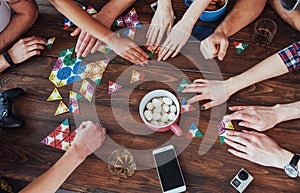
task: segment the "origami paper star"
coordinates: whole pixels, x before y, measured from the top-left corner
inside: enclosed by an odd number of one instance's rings
[[[83,80],[82,85],[80,89],[80,92],[79,93],[83,96],[89,101],[91,102],[94,94],[95,87],[86,80]]]
[[[55,88],[50,95],[47,100],[48,101],[61,100],[62,98],[57,88]]]
[[[143,73],[140,73],[134,70],[132,71],[132,75],[130,83],[132,84],[140,80],[143,80],[145,76]]]
[[[99,61],[95,62],[92,62],[86,65],[85,68],[84,72],[82,76],[83,79],[89,78],[94,81],[97,85],[100,85],[102,77],[107,67],[110,60],[111,59],[106,59],[104,60]]]
[[[72,91],[70,91],[69,102],[69,108],[70,112],[76,114],[80,114],[79,105],[79,101],[82,97],[83,96],[79,94]]]
[[[230,120],[229,122],[224,120],[224,117],[221,122],[218,125],[218,130],[220,138],[220,143],[223,144],[225,139],[226,139],[227,132],[226,131],[230,129],[230,130],[234,130],[234,128]]]
[[[128,29],[124,31],[123,30],[123,34],[124,34],[133,40],[135,36],[136,30],[136,28],[132,28]]]
[[[109,95],[116,91],[122,87],[121,85],[114,83],[116,82],[109,81],[109,86],[108,95]]]
[[[132,8],[128,13],[123,16],[122,16],[115,20],[115,23],[114,21],[113,26],[128,27],[141,27],[141,25],[139,21],[138,20],[138,16],[136,11],[135,8]]]
[[[55,116],[65,113],[69,112],[69,110],[67,106],[65,105],[63,101],[61,101],[55,113]]]
[[[65,30],[74,25],[68,18],[64,18],[64,30]]]
[[[182,79],[182,80],[177,90],[177,92],[182,92],[186,86],[188,86],[189,83],[185,80],[187,79]]]
[[[85,69],[85,66],[81,66],[82,61],[83,59],[82,57],[78,58],[72,58],[72,55],[74,51],[74,47],[66,50],[61,51],[61,52],[58,58],[55,63],[51,73],[49,77],[49,80],[57,87],[61,87],[74,82],[82,80],[82,75]]]
[[[55,40],[55,37],[48,39],[46,45],[45,46],[50,50],[52,47]]]
[[[245,50],[249,45],[247,44],[242,43],[238,42],[234,42],[234,45],[236,49],[238,54],[239,54]]]
[[[200,131],[194,122],[193,122],[190,127],[189,131],[186,137],[189,138],[195,138],[199,137],[204,136],[202,132]]]
[[[86,11],[91,15],[97,13],[97,9],[96,11],[91,5],[88,5],[88,7]]]

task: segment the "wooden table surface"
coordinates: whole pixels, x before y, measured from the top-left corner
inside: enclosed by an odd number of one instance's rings
[[[159,182],[151,154],[151,150],[166,144],[173,144],[180,153],[179,159],[187,186],[187,192],[236,192],[229,182],[241,168],[245,168],[255,179],[245,192],[300,192],[299,181],[287,177],[283,170],[265,167],[235,157],[227,151],[228,146],[220,144],[217,134],[217,124],[225,113],[229,113],[228,106],[237,105],[274,105],[278,103],[287,103],[296,101],[300,99],[299,81],[299,72],[291,73],[256,84],[239,91],[230,98],[227,103],[200,113],[199,106],[205,102],[196,103],[197,111],[181,114],[180,125],[184,132],[183,137],[175,137],[172,132],[158,133],[153,133],[143,125],[138,112],[139,101],[148,92],[155,89],[166,89],[174,93],[180,98],[194,96],[175,92],[183,77],[192,81],[197,78],[215,79],[225,79],[245,71],[260,61],[292,43],[300,38],[300,33],[290,27],[268,6],[259,18],[267,17],[273,19],[278,24],[278,30],[271,45],[265,48],[257,46],[251,39],[254,23],[247,26],[229,39],[230,43],[227,55],[224,61],[209,61],[200,63],[196,61],[200,55],[198,43],[189,43],[184,49],[182,54],[164,64],[156,61],[157,55],[153,58],[148,67],[136,66],[118,56],[113,58],[104,74],[101,85],[96,88],[94,101],[90,103],[83,99],[80,101],[81,115],[75,116],[70,113],[58,116],[53,116],[59,101],[46,102],[48,96],[55,87],[48,79],[50,73],[61,50],[75,46],[77,38],[69,36],[71,29],[63,30],[63,17],[46,0],[38,0],[40,11],[39,19],[33,27],[26,35],[35,35],[47,38],[56,37],[54,45],[51,50],[46,50],[39,56],[33,58],[13,69],[9,69],[0,75],[1,84],[4,89],[19,87],[25,89],[25,94],[14,101],[14,111],[16,115],[23,118],[26,122],[25,126],[18,129],[0,130],[0,176],[26,181],[31,181],[44,172],[62,156],[64,152],[39,143],[66,118],[70,119],[72,131],[81,120],[100,121],[102,125],[108,129],[107,138],[103,146],[96,152],[102,159],[94,155],[88,157],[63,184],[62,188],[82,192],[161,192]],[[130,150],[136,159],[138,169],[133,176],[127,179],[122,179],[109,173],[106,161],[111,151],[124,147]],[[282,123],[265,133],[273,138],[283,147],[293,152],[299,152],[300,143],[299,136],[299,119]],[[144,24],[149,24],[153,13],[149,6],[154,0],[139,0],[133,6],[137,10],[140,21]],[[185,137],[189,126],[194,121],[206,136],[190,140]],[[68,104],[68,94],[70,90],[78,91],[79,83],[59,88],[64,102]],[[173,5],[177,19],[181,18],[186,8],[182,0],[175,0]],[[143,82],[136,83],[131,85],[130,80],[132,70],[143,72],[146,76]],[[123,87],[112,95],[107,94],[109,80],[116,81]],[[234,40],[249,44],[247,49],[238,56],[233,44]],[[106,1],[89,1],[95,8],[100,9]],[[208,24],[199,21],[198,24],[216,27],[217,23]],[[244,129],[233,122],[236,130]],[[143,33],[139,32],[137,38],[143,39]],[[235,1],[230,1],[229,8],[233,5]]]

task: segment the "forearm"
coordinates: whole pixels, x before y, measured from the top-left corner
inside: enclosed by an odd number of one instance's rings
[[[83,29],[87,32],[95,37],[100,40],[104,41],[104,42],[109,44],[109,40],[107,38],[110,34],[114,33],[108,29],[96,20],[89,15],[86,11],[82,10],[82,8],[74,3],[72,0],[49,0],[49,2],[53,4],[56,8],[61,13],[68,18],[75,24],[79,27]]]
[[[277,53],[273,55],[264,60],[248,70],[240,74],[225,81],[226,90],[228,90],[228,93],[231,95],[236,92],[246,87],[264,80],[275,77],[279,76],[288,72],[287,66],[285,64],[279,55]]]
[[[209,4],[212,1],[210,0],[194,0],[190,7],[187,10],[183,16],[181,20],[182,20],[192,28],[194,26],[198,19],[201,14]]]
[[[2,72],[9,67],[11,66],[7,63],[7,62],[2,54],[0,54],[0,74]]]
[[[83,157],[77,152],[81,150],[76,150],[74,146],[70,146],[72,147],[68,150],[66,152],[51,168],[42,175],[36,179],[27,186],[22,190],[21,189],[20,193],[51,193],[56,192],[56,191],[63,183],[74,170],[84,161],[85,157]]]
[[[217,32],[221,32],[228,37],[229,37],[234,34],[241,29],[246,26],[259,16],[262,11],[263,10],[267,0],[238,0],[233,8],[223,21],[215,30]]]
[[[297,102],[286,104],[278,104],[274,106],[276,112],[277,120],[278,118],[278,123],[286,121],[300,118],[300,101],[297,101]]]
[[[22,0],[14,4],[10,4],[11,8],[13,9],[15,13],[13,14],[10,22],[6,28],[5,29],[5,30],[0,33],[0,52],[2,52],[8,48],[9,47],[32,26],[36,20],[38,16],[38,9],[36,3],[35,5],[35,1],[31,0],[25,1],[26,0]]]

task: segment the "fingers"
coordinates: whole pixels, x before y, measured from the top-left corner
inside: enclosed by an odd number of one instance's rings
[[[86,45],[82,44],[82,46],[80,48],[79,52],[80,54],[81,50],[83,51],[82,56],[85,57],[88,55],[94,46],[97,40],[97,39],[91,36],[88,38],[90,38],[88,44]],[[85,46],[87,47],[84,47]]]
[[[154,45],[154,43],[157,37],[158,31],[159,33],[159,28],[158,26],[150,25],[150,29],[148,30],[150,30],[149,35],[147,42],[147,45]]]
[[[102,43],[100,40],[97,40],[91,51],[91,53],[95,53],[98,49]]]
[[[161,26],[159,32],[159,33],[157,37],[156,44],[155,42],[155,47],[156,49],[159,45],[161,41],[162,40],[167,27],[165,26]]]
[[[235,149],[245,153],[247,152],[246,149],[247,148],[243,145],[240,144],[244,144],[238,141],[235,140],[242,140],[238,138],[240,137],[235,137],[237,138],[233,140],[228,138],[228,136],[224,141],[224,142]]]
[[[240,111],[245,109],[249,107],[247,106],[232,106],[234,107],[229,107],[229,110],[232,111]]]
[[[220,42],[220,46],[218,55],[218,59],[221,61],[223,60],[226,54],[229,43],[227,39],[222,39]]]
[[[81,30],[81,28],[76,28],[71,34],[71,36],[76,36],[80,34]]]
[[[193,97],[187,101],[187,104],[191,104],[199,101],[207,99],[208,98],[204,97],[201,93],[200,95],[197,95]]]
[[[78,51],[80,48],[83,41],[84,40],[87,33],[83,31],[82,30],[79,36],[76,44],[75,51],[77,53],[77,57],[80,57],[78,55]]]
[[[234,155],[243,159],[247,159],[248,161],[249,157],[248,159],[248,154],[241,152],[238,151],[234,149],[228,149],[229,152]]]

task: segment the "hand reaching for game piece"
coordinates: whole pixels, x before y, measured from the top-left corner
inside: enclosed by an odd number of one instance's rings
[[[201,42],[200,49],[205,58],[210,59],[216,57],[221,61],[223,60],[226,54],[229,43],[228,39],[226,35],[219,31],[215,31],[214,33]]]
[[[209,80],[202,79],[198,79],[193,82],[193,83],[188,85],[182,92],[189,93],[187,92],[192,92],[201,93],[187,101],[188,105],[198,101],[204,100],[208,100],[210,99],[211,101],[203,105],[202,104],[201,110],[205,110],[211,108],[211,107],[219,105],[227,101],[227,100],[231,95],[231,94],[225,83],[225,81]]]
[[[261,165],[266,166],[275,167],[283,169],[286,164],[289,163],[294,154],[282,148],[272,139],[268,136],[264,134],[252,131],[243,130],[243,132],[239,132],[235,131],[227,130],[227,134],[225,142],[234,149],[228,149],[229,152],[236,156],[250,161]]]
[[[276,124],[280,122],[279,119],[278,114],[280,110],[278,105],[276,105],[272,107],[256,106],[239,106],[229,107],[230,110],[235,112],[229,115],[224,117],[225,119],[229,121],[234,120],[240,120],[242,121],[238,124],[241,126],[254,129],[258,131],[265,131],[269,129],[274,127]]]
[[[162,46],[162,48],[159,53],[158,58],[159,62],[161,60],[167,60],[170,56],[173,57],[177,56],[177,55],[188,40],[192,31],[193,25],[192,26],[187,23],[183,20],[180,20],[172,29],[170,33]]]
[[[79,151],[76,151],[84,158],[91,154],[92,153],[97,149],[102,146],[104,139],[105,141],[105,137],[106,129],[104,128],[100,128],[99,125],[94,123],[90,121],[85,121],[87,122],[82,122],[78,128],[78,132],[72,144],[73,148]]]
[[[46,41],[44,38],[42,38],[34,36],[30,36],[32,37],[28,37],[21,39],[11,47],[8,51],[8,53],[12,59],[15,64],[21,63],[22,62],[36,55],[39,55],[42,49],[43,51],[47,42]]]
[[[158,4],[158,5],[157,9],[153,17],[150,25],[146,35],[147,41],[146,45],[154,45],[154,49],[158,47],[163,37],[166,30],[167,30],[167,34],[168,36],[172,28],[174,21],[174,15],[172,7],[171,1],[163,1]]]

